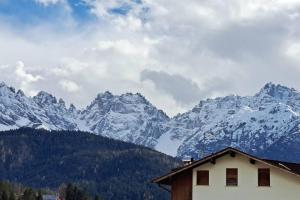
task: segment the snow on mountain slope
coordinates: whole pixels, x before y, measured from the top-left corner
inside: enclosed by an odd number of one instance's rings
[[[17,93],[14,88],[8,86],[1,82],[0,87],[0,129],[2,130],[13,129],[25,126],[35,128],[41,128],[57,130],[58,129],[65,129],[76,130],[76,125],[70,117],[71,117],[70,113],[67,110],[63,101],[63,100],[56,101],[56,98],[49,94],[44,92],[41,92],[36,96],[32,98],[26,97],[20,89]]]
[[[228,146],[236,147],[249,153],[260,155],[271,155],[276,147],[276,152],[300,152],[300,141],[299,137],[300,129],[300,92],[277,84],[267,83],[256,95],[243,97],[234,95],[212,99],[203,100],[191,110],[170,119],[163,111],[157,109],[140,94],[127,93],[122,95],[114,95],[109,92],[97,95],[94,101],[83,110],[79,110],[72,104],[68,109],[62,99],[57,100],[54,96],[43,91],[32,97],[26,97],[21,90],[16,92],[14,88],[8,86],[0,82],[0,130],[16,129],[23,126],[37,128],[41,128],[53,130],[82,130],[112,138],[147,146],[171,155],[181,157],[190,156],[197,158],[216,151]]]
[[[129,93],[118,96],[107,92],[98,95],[96,99],[85,109],[81,111],[76,109],[72,104],[68,109],[62,99],[57,100],[54,96],[45,92],[39,92],[35,97],[26,97],[22,91],[15,92],[15,88],[9,87],[4,83],[0,83],[0,130],[15,129],[21,127],[42,128],[52,130],[80,130],[87,131],[109,137],[150,147],[154,147],[158,138],[162,135],[163,125],[169,119],[167,115],[153,106],[140,94],[135,94]]]
[[[106,92],[103,94],[99,94],[95,100],[81,113],[81,117],[80,119],[86,122],[84,126],[89,128],[89,131],[108,137],[138,144],[150,147],[154,147],[158,139],[162,134],[163,126],[165,122],[169,120],[168,116],[153,106],[140,94],[127,93],[119,96],[113,96],[110,92]]]
[[[179,144],[176,155],[181,157],[190,156],[197,158],[216,151],[228,146],[236,147],[254,154],[260,154],[269,148],[282,138],[289,137],[291,131],[298,127],[300,120],[299,116],[300,106],[300,94],[295,90],[279,85],[268,83],[262,88],[260,92],[253,96],[244,97],[236,96],[230,96],[202,101],[190,111],[175,117],[167,123],[164,136],[158,141],[157,149],[161,150],[162,143],[166,143],[166,135],[168,136],[167,143],[172,143]],[[175,152],[169,152],[170,155]]]

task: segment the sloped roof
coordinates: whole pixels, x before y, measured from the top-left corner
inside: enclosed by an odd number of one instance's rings
[[[288,171],[298,175],[300,175],[300,164],[296,163],[284,162],[283,161],[271,160],[264,159],[264,161],[274,166],[284,169],[288,170]]]
[[[177,170],[173,170],[169,173],[160,177],[154,179],[153,182],[159,184],[163,184],[170,185],[172,177],[187,171],[204,164],[206,163],[215,161],[218,158],[231,153],[235,153],[243,155],[254,161],[257,161],[284,171],[288,173],[290,173],[300,177],[300,164],[298,163],[292,163],[273,160],[262,159],[251,155],[234,148],[230,147],[229,147],[210,155],[203,158],[188,165],[181,167],[175,169]]]

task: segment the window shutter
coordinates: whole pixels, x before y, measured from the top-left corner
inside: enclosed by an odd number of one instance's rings
[[[226,185],[229,186],[237,186],[238,184],[238,169],[236,168],[227,168],[226,171]]]
[[[209,185],[209,171],[207,170],[201,170],[197,171],[197,185]]]
[[[258,169],[258,186],[270,186],[270,169],[266,168],[260,168],[262,169]]]

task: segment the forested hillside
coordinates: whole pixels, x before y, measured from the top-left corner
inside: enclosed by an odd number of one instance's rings
[[[64,183],[73,183],[85,188],[91,194],[100,194],[105,200],[114,199],[130,200],[149,199],[168,199],[168,193],[154,185],[149,181],[154,177],[162,174],[179,164],[178,160],[148,148],[106,138],[88,133],[71,131],[56,131],[36,130],[28,128],[21,128],[23,129],[1,132],[0,135],[0,179],[19,183],[36,188],[57,188]]]

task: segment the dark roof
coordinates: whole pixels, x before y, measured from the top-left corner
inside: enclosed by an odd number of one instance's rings
[[[270,166],[272,166],[289,173],[291,173],[300,177],[300,163],[292,163],[274,160],[272,160],[262,159],[251,155],[234,148],[230,147],[227,147],[227,148],[212,154],[201,159],[197,161],[195,161],[188,165],[174,169],[169,173],[160,177],[154,179],[153,182],[159,184],[164,184],[169,185],[171,181],[171,178],[175,175],[177,175],[187,171],[204,164],[206,163],[215,161],[217,158],[222,157],[225,155],[233,153],[237,153],[245,156],[252,160],[260,162]]]
[[[264,159],[264,161],[272,165],[280,168],[285,169],[295,174],[300,175],[300,164],[298,163],[293,163],[281,161],[274,160],[270,160]]]

